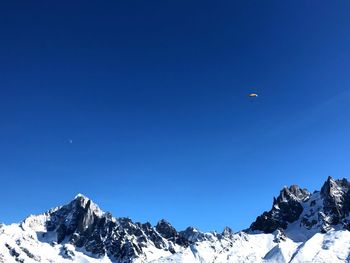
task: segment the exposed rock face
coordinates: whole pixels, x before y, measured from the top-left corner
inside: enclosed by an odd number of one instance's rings
[[[176,231],[176,230],[170,223],[163,219],[159,221],[156,226],[156,231],[161,234],[160,235],[166,239],[175,243],[181,246],[185,246],[185,247],[189,245],[189,240],[187,239]]]
[[[317,231],[326,232],[330,230],[333,226],[340,225],[347,229],[350,229],[350,221],[348,217],[350,210],[350,183],[345,179],[335,180],[330,176],[322,187],[320,192],[315,191],[312,195],[306,189],[301,189],[297,186],[293,186],[283,189],[278,197],[274,200],[272,209],[257,217],[256,221],[251,225],[250,230],[259,230],[267,233],[271,233],[278,229],[286,229],[289,224],[299,220],[299,226],[308,230],[316,228]]]
[[[123,261],[127,261],[142,254],[142,247],[145,247],[150,240],[157,248],[166,250],[170,248],[165,239],[148,223],[143,224],[139,223],[134,223],[131,219],[125,218],[114,218],[108,213],[103,213],[98,207],[85,197],[79,195],[73,201],[50,214],[50,220],[46,222],[48,231],[56,231],[57,235],[57,243],[68,242],[78,247],[83,247],[89,252],[98,256],[102,256],[106,254],[110,257]]]
[[[159,221],[156,226],[156,229],[164,238],[175,241],[176,238],[178,234],[176,230],[170,223],[163,219]]]
[[[74,234],[74,236],[72,239],[78,246],[84,243],[84,236],[90,236],[94,230],[96,225],[98,225],[102,211],[88,199],[80,195],[78,195],[72,202],[56,211],[51,214],[50,220],[46,222],[46,226],[48,231],[57,230],[57,242],[60,243],[67,237]]]
[[[55,231],[57,235],[57,243],[67,242],[78,247],[83,247],[87,251],[99,256],[106,255],[122,261],[127,261],[132,258],[139,257],[143,254],[143,249],[151,242],[156,248],[175,253],[175,246],[186,247],[197,242],[213,239],[213,235],[201,232],[190,226],[186,230],[178,232],[167,220],[160,220],[154,228],[150,223],[135,223],[127,218],[114,218],[110,213],[103,213],[91,200],[79,194],[71,203],[51,212],[46,225],[48,231]],[[342,224],[345,228],[350,229],[350,224],[347,218],[350,211],[350,184],[346,179],[336,180],[329,177],[322,187],[321,192],[312,194],[296,185],[283,188],[277,198],[274,198],[272,209],[261,214],[251,225],[249,230],[258,230],[266,233],[279,232],[277,240],[283,240],[285,236],[284,231],[290,224],[296,222],[306,229],[318,228],[322,233],[328,231],[333,225]],[[230,238],[234,234],[230,228],[225,228],[221,234],[213,234],[220,238]]]
[[[60,257],[58,261],[42,261],[43,262],[59,262],[63,259],[76,262],[83,253],[85,257],[102,258],[106,257],[112,262],[122,263],[133,262],[155,262],[162,257],[169,257],[170,263],[173,259],[179,260],[179,255],[185,256],[191,262],[198,259],[198,262],[204,262],[202,256],[206,257],[210,254],[214,256],[206,262],[214,262],[219,257],[224,257],[223,262],[244,262],[249,257],[252,263],[261,258],[270,259],[278,254],[277,263],[287,244],[293,243],[296,249],[303,249],[299,242],[306,242],[317,233],[331,234],[336,231],[348,241],[350,226],[350,184],[346,179],[336,180],[329,177],[320,190],[312,193],[295,185],[283,188],[277,198],[274,198],[271,210],[265,212],[256,219],[246,231],[237,233],[233,233],[232,229],[226,227],[222,233],[211,232],[204,233],[190,226],[183,231],[177,231],[170,223],[163,219],[154,227],[149,223],[142,223],[134,222],[128,218],[115,218],[109,213],[103,213],[95,203],[80,194],[68,204],[51,210],[43,214],[29,217],[16,227],[0,225],[0,235],[19,235],[13,242],[3,239],[3,251],[0,250],[0,262],[6,255],[18,262],[23,262],[24,258],[31,259],[41,262],[41,258],[46,258],[45,254],[37,254],[31,242],[44,243],[47,248],[49,243]],[[254,242],[254,246],[260,246],[261,240],[265,240],[267,252],[262,255],[251,254],[251,246],[248,242]],[[241,250],[236,247],[245,244],[249,247],[241,256]],[[272,236],[254,232],[274,233]],[[329,243],[326,239],[324,247],[328,247]],[[285,253],[291,256],[290,251],[286,249]],[[231,259],[240,255],[236,261]],[[349,262],[347,257],[344,262]]]
[[[350,209],[350,184],[346,179],[336,180],[332,179],[334,178],[329,177],[322,187],[321,190],[321,195],[323,199],[323,210],[322,219],[324,222],[324,231],[331,225],[335,225],[341,223],[347,228],[349,228],[349,220],[345,218],[348,216]]]
[[[302,189],[295,185],[288,188],[286,187],[281,190],[280,194],[277,198],[274,198],[272,210],[265,212],[260,216],[258,216],[255,222],[250,226],[251,230],[258,230],[262,231],[266,233],[271,233],[279,228],[286,229],[288,223],[292,223],[298,219],[303,210],[302,203],[306,201],[310,197],[310,193],[306,189]]]
[[[145,256],[144,249],[153,246],[157,249],[167,251],[172,254],[177,252],[175,247],[183,249],[196,242],[213,239],[214,234],[201,232],[192,227],[187,228],[185,231],[178,232],[170,223],[163,219],[159,221],[154,228],[150,223],[142,223],[134,222],[128,218],[115,218],[109,213],[102,212],[99,207],[90,200],[82,195],[78,195],[73,201],[66,205],[52,210],[46,213],[46,219],[42,222],[47,232],[42,234],[43,241],[48,236],[52,236],[56,238],[45,241],[63,245],[61,252],[62,257],[68,258],[72,257],[72,252],[66,247],[66,243],[82,249],[98,257],[107,256],[119,262],[129,262],[136,258],[141,258]],[[231,229],[227,228],[222,235],[215,236],[215,239],[226,238],[233,234]],[[28,222],[24,221],[24,224],[35,225],[36,221],[35,217]],[[46,235],[49,233],[55,233],[55,235]]]
[[[204,234],[192,228],[188,228],[186,231],[178,232],[170,223],[165,220],[160,220],[155,228],[149,223],[136,223],[128,218],[115,218],[109,213],[104,213],[90,200],[82,195],[78,195],[73,201],[66,205],[48,212],[48,219],[45,223],[47,232],[56,232],[57,239],[50,241],[60,244],[71,244],[79,248],[83,248],[88,252],[93,254],[98,257],[106,255],[109,257],[121,262],[130,262],[132,259],[143,256],[143,249],[150,245],[154,245],[158,249],[175,253],[175,246],[177,245],[184,248],[197,241],[205,238]],[[62,247],[62,256],[69,257],[69,253]]]
[[[222,236],[230,238],[232,237],[234,233],[233,230],[229,227],[225,227],[222,233],[221,234]]]

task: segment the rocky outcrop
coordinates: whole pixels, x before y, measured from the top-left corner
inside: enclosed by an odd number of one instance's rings
[[[349,221],[346,217],[349,215],[350,207],[350,184],[345,178],[340,180],[335,180],[331,177],[329,177],[322,187],[321,190],[321,195],[323,199],[323,211],[322,215],[323,225],[324,230],[326,230],[332,225],[343,224],[349,230]]]
[[[51,240],[51,242],[66,244],[71,244],[79,248],[83,248],[88,252],[93,254],[98,257],[106,255],[120,262],[129,262],[132,258],[142,257],[143,253],[143,249],[150,245],[157,247],[155,248],[175,253],[175,245],[186,247],[193,242],[184,235],[177,231],[170,223],[163,219],[154,227],[149,223],[143,223],[134,222],[128,218],[115,218],[109,213],[102,212],[99,207],[86,197],[79,194],[75,199],[68,204],[53,210],[49,211],[45,225],[48,232],[55,232],[56,240]],[[67,255],[66,251],[62,251],[62,254]]]
[[[30,239],[36,235],[39,241],[49,243],[53,246],[58,246],[60,256],[69,260],[75,258],[77,253],[81,251],[87,255],[99,258],[106,256],[114,262],[123,263],[141,260],[140,262],[149,262],[149,258],[156,254],[169,256],[185,251],[198,252],[197,247],[201,244],[205,246],[219,254],[227,250],[237,239],[246,242],[254,236],[255,232],[274,233],[273,242],[282,246],[284,241],[293,240],[293,233],[297,236],[303,236],[304,240],[294,240],[296,242],[303,242],[318,232],[328,232],[333,229],[350,229],[349,215],[350,211],[350,184],[346,179],[336,180],[329,177],[322,187],[320,191],[310,192],[295,185],[283,188],[273,202],[272,208],[258,217],[245,232],[234,234],[231,228],[226,227],[222,233],[204,233],[191,226],[182,231],[177,231],[170,223],[163,219],[153,226],[149,222],[144,223],[134,222],[130,219],[124,217],[116,218],[109,213],[105,213],[87,197],[79,195],[68,204],[51,210],[44,214],[29,217],[20,224],[20,230],[30,234]],[[6,246],[6,253],[10,253],[11,257],[18,258],[24,254],[29,258],[34,258],[35,255],[16,243]],[[0,224],[0,235],[3,230]],[[304,235],[308,230],[310,235]]]
[[[326,232],[337,226],[342,226],[346,229],[350,229],[350,222],[349,218],[350,206],[350,183],[345,179],[335,180],[331,177],[329,177],[323,185],[320,192],[316,191],[311,195],[307,190],[299,188],[298,186],[285,187],[277,198],[274,198],[272,209],[257,217],[256,221],[252,224],[249,230],[255,230],[262,231],[266,233],[271,233],[279,229],[286,229],[290,223],[298,221],[299,226],[308,230],[315,229],[315,231]]]
[[[250,229],[254,231],[255,230],[259,230],[265,233],[271,233],[280,228],[282,229],[286,229],[288,224],[293,222],[297,220],[302,212],[303,208],[302,203],[306,201],[310,197],[310,193],[305,189],[301,189],[299,186],[293,185],[289,187],[290,188],[285,187],[280,191],[280,195],[276,198],[274,198],[273,203],[272,209],[263,213],[262,215],[258,216],[255,222],[251,225]]]

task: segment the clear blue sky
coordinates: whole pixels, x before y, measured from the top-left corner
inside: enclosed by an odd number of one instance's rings
[[[247,227],[260,213],[271,208],[273,198],[284,185],[298,184],[311,190],[319,189],[328,176],[347,177],[349,172],[350,96],[350,1],[134,1],[121,1],[2,1],[0,11],[0,158],[1,192],[0,220],[7,223],[19,221],[30,213],[40,213],[54,206],[68,202],[78,193],[83,193],[116,216],[128,216],[137,221],[155,222],[164,217],[180,229],[193,225],[203,230],[220,230],[227,225],[237,230]],[[250,91],[259,92],[259,98],[253,101],[246,96]]]

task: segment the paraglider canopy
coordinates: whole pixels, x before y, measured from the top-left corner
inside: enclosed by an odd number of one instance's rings
[[[250,97],[258,97],[258,94],[256,93],[251,93],[247,95]]]

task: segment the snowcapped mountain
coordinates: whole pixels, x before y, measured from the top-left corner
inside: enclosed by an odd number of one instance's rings
[[[27,263],[42,262],[79,262],[126,263],[161,262],[165,263],[188,262],[222,262],[321,262],[350,262],[350,184],[346,179],[338,180],[329,177],[320,190],[312,193],[295,185],[283,188],[273,202],[272,209],[261,214],[249,228],[235,233],[228,227],[221,233],[204,233],[192,227],[178,232],[168,221],[160,220],[155,227],[148,223],[137,223],[128,218],[115,218],[109,213],[104,212],[88,198],[79,194],[69,204],[52,209],[43,214],[30,216],[18,224],[0,225],[0,262],[23,262]]]

